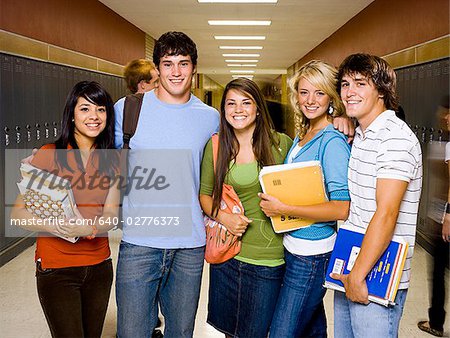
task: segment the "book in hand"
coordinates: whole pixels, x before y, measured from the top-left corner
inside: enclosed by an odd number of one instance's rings
[[[396,296],[406,258],[408,247],[408,243],[401,238],[394,236],[389,245],[385,251],[367,276],[366,280],[369,296],[369,300],[385,306],[395,305],[394,301]],[[324,286],[335,290],[345,292],[342,282],[329,277],[331,273],[344,274],[349,274],[353,267],[360,250],[364,235],[361,229],[344,225],[339,229],[334,247],[327,270]]]
[[[264,193],[268,194],[275,197],[285,204],[294,205],[311,205],[323,203],[328,200],[325,190],[323,173],[319,161],[308,161],[296,163],[270,166],[263,167],[259,175],[259,179]],[[316,221],[299,217],[280,215],[271,218],[272,225],[276,233],[280,233],[294,230],[311,225]]]
[[[46,171],[35,167],[29,164],[22,163],[20,167],[20,172],[23,179],[17,185],[24,201],[26,209],[34,215],[44,219],[55,218],[53,219],[72,218],[76,217],[74,210],[76,206],[75,201],[71,187],[70,181]],[[58,233],[51,233],[66,240],[73,243],[77,241],[79,237],[65,237]]]

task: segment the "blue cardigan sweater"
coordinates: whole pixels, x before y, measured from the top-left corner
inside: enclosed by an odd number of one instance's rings
[[[315,137],[302,147],[292,160],[293,163],[315,160],[320,161],[324,175],[325,187],[329,200],[337,200],[346,201],[350,200],[348,188],[347,176],[350,153],[350,147],[345,136],[334,128],[332,124],[328,126],[316,134]],[[329,222],[318,222],[306,228],[303,228],[287,233],[293,237],[310,240],[319,240],[324,239],[332,235],[335,231],[336,221]],[[291,153],[298,144],[300,140],[297,136],[286,158],[285,163],[287,163]],[[302,194],[308,192],[298,192]]]

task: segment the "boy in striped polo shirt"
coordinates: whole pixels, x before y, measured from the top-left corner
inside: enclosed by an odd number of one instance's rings
[[[410,278],[411,260],[414,248],[417,216],[422,182],[422,156],[419,142],[408,126],[395,115],[398,104],[396,93],[396,77],[394,71],[387,62],[376,56],[364,54],[353,54],[346,58],[339,67],[338,84],[347,115],[358,120],[359,126],[356,131],[349,164],[348,178],[351,201],[349,217],[346,223],[356,228],[362,228],[365,234],[361,249],[351,272],[347,275],[331,275],[343,282],[346,293],[336,292],[334,301],[335,337],[397,337],[399,326]],[[394,234],[403,237],[410,245],[394,306],[386,307],[368,301],[368,293],[365,278],[388,245]]]

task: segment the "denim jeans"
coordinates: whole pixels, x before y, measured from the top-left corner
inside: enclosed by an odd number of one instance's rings
[[[345,293],[336,291],[334,295],[334,338],[378,337],[393,338],[398,337],[398,333],[399,325],[403,310],[407,294],[407,290],[398,290],[395,300],[396,305],[387,307],[371,302],[367,305],[355,303],[347,299]]]
[[[271,337],[327,337],[327,326],[323,300],[326,290],[323,286],[326,270],[331,253],[308,256],[301,256],[292,254],[285,249],[286,270],[271,326],[270,333]]]
[[[235,258],[220,264],[210,264],[210,284],[207,322],[223,333],[230,337],[247,338],[266,338],[268,333],[279,292],[284,272],[284,265],[274,267],[260,266],[239,261]]]
[[[109,259],[101,263],[90,266],[73,267],[52,269],[42,269],[38,261],[36,265],[36,277],[38,296],[51,333],[52,337],[101,337],[104,322],[107,310],[113,278],[112,261]]]
[[[116,281],[116,293],[118,324],[118,338],[146,338],[151,336],[157,322],[157,304],[159,304],[165,320],[165,328],[164,337],[170,338],[192,337],[199,298],[204,258],[204,247],[188,249],[159,249],[135,245],[122,241],[120,245]]]

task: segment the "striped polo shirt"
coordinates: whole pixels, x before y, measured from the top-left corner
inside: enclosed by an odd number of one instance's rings
[[[405,122],[396,117],[394,111],[388,110],[381,114],[368,126],[364,132],[358,127],[355,135],[349,163],[348,178],[351,201],[349,217],[345,224],[366,230],[376,210],[376,183],[378,178],[402,180],[409,183],[400,206],[400,210],[395,229],[395,235],[402,237],[408,242],[409,248],[399,288],[404,289],[408,288],[410,278],[411,260],[414,249],[417,218],[422,182],[422,157],[420,145],[418,139]]]

